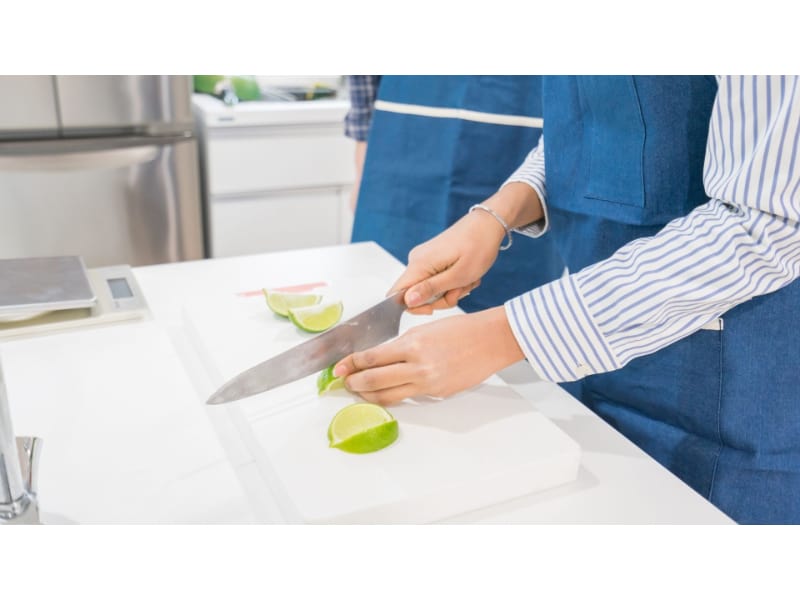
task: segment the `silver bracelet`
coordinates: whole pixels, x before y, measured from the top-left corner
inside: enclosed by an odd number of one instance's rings
[[[500,223],[504,230],[507,237],[507,242],[498,249],[502,251],[511,247],[512,241],[511,230],[503,218],[492,209],[482,204],[475,204],[470,207],[468,213],[472,213],[475,209],[483,210],[491,215]]]

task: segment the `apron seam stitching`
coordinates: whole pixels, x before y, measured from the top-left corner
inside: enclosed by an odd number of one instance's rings
[[[721,409],[723,393],[723,361],[724,347],[722,335],[722,331],[718,331],[719,343],[719,355],[718,374],[719,380],[718,391],[717,414],[717,426],[718,448],[711,474],[711,479],[708,494],[709,501],[713,495],[716,476],[722,451],[724,446],[722,437],[721,416]]]

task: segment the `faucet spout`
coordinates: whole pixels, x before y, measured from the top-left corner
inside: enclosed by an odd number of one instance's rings
[[[0,366],[0,523],[19,522],[38,522],[38,505],[36,499],[36,480],[41,443],[37,438],[14,438],[7,393],[1,365]]]

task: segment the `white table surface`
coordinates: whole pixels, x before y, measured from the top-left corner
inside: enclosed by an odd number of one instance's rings
[[[388,287],[402,271],[402,265],[374,244],[370,243],[145,267],[133,269],[152,312],[152,320],[134,325],[109,325],[103,333],[84,331],[28,340],[0,344],[16,435],[36,435],[44,438],[40,491],[42,520],[46,523],[267,523],[280,520],[268,486],[242,442],[226,410],[204,405],[208,382],[185,326],[183,306],[199,297],[314,281],[336,282],[362,276],[382,278]],[[724,524],[731,520],[553,383],[540,381],[523,361],[503,371],[500,377],[582,446],[579,476],[573,483],[447,519],[451,523],[539,523]],[[103,343],[130,358],[118,361],[99,354],[94,360],[107,362],[113,375],[127,383],[116,392],[113,408],[100,403],[100,393],[108,391],[97,382],[75,381],[75,372],[86,371],[83,356],[66,350],[88,335],[102,336]],[[154,351],[123,342],[134,332],[143,343],[160,342]],[[41,365],[26,364],[34,360],[49,365],[50,377],[33,377]]]

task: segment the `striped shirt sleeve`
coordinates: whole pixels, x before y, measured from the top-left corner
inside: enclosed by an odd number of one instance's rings
[[[374,104],[381,76],[373,75],[349,75],[347,79],[351,106],[345,117],[345,135],[357,141],[366,141],[368,136],[374,108]]]
[[[638,356],[650,354],[690,334],[743,301],[778,290],[800,276],[800,169],[796,166],[800,138],[800,84],[797,77],[758,77],[722,77],[711,118],[704,168],[704,188],[712,200],[664,227],[657,235],[632,241],[607,259],[508,301],[504,307],[517,341],[540,376],[551,381],[570,381],[619,368]]]
[[[530,185],[537,193],[540,199],[543,211],[543,217],[538,221],[513,229],[517,232],[532,237],[539,237],[547,231],[547,212],[544,157],[544,136],[540,136],[537,146],[531,151],[517,170],[505,181],[503,185],[515,182],[521,182]]]

